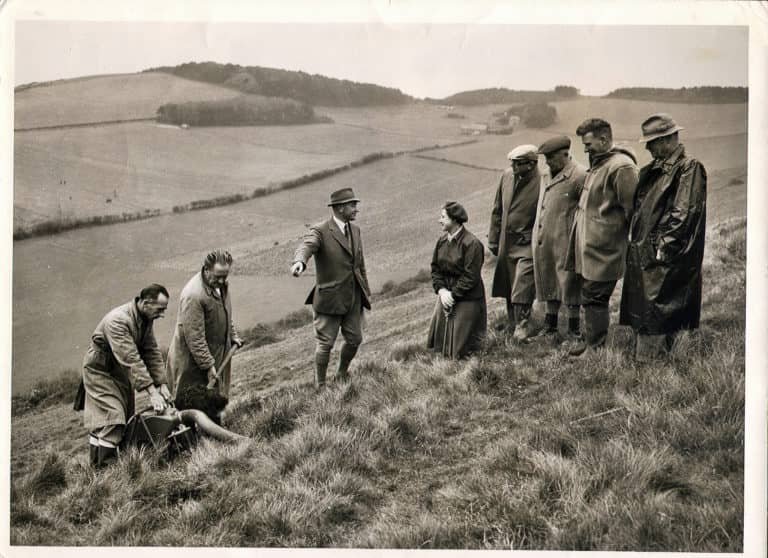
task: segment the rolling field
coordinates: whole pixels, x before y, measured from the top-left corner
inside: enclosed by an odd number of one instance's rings
[[[15,97],[14,129],[27,128],[142,118],[153,118],[158,107],[163,104],[199,100],[219,100],[240,96],[240,92],[222,87],[185,79],[162,73],[101,76],[61,81],[16,92]]]
[[[561,129],[570,134],[586,116],[599,115],[613,122],[619,139],[630,139],[644,163],[648,155],[635,140],[640,121],[653,112],[668,110],[686,128],[681,139],[708,169],[708,223],[702,328],[679,338],[667,362],[645,365],[630,358],[627,328],[611,327],[607,349],[576,363],[546,343],[516,344],[491,327],[504,320],[503,300],[489,299],[489,340],[482,357],[454,363],[426,353],[423,346],[436,297],[426,283],[398,296],[375,295],[351,385],[333,384],[320,396],[311,388],[313,336],[311,324],[281,332],[278,342],[238,353],[233,362],[233,398],[225,419],[228,427],[251,438],[234,447],[204,440],[190,455],[168,464],[147,453],[130,452],[98,475],[88,468],[80,415],[72,411],[68,392],[56,403],[13,415],[11,434],[11,543],[18,545],[124,545],[523,549],[739,552],[743,549],[744,431],[744,352],[746,161],[745,105],[664,106],[634,101],[584,99],[557,104],[561,122],[548,131],[521,130],[510,136],[479,136],[477,143],[378,161],[297,188],[227,206],[16,241],[13,256],[13,394],[26,393],[34,382],[79,367],[93,328],[107,310],[130,299],[148,282],[163,282],[172,294],[168,313],[154,326],[161,346],[167,346],[176,318],[178,293],[212,247],[229,248],[236,259],[230,279],[235,323],[241,330],[300,309],[314,279],[313,266],[297,280],[288,271],[296,245],[309,224],[328,218],[327,197],[334,189],[351,186],[362,200],[359,219],[373,293],[389,280],[399,282],[428,267],[439,229],[439,207],[448,199],[461,201],[470,213],[468,226],[484,243],[499,171],[507,166],[506,153],[517,144],[541,142]],[[467,120],[448,119],[436,106],[416,105],[368,109],[318,109],[335,123],[296,127],[174,129],[148,123],[16,133],[15,213],[18,224],[44,218],[142,210],[235,193],[344,163],[375,151],[396,151],[460,140],[459,125],[484,120],[500,107],[455,107]],[[169,86],[160,75],[83,79],[26,91],[27,100],[16,107],[43,122],[100,114],[140,114],[157,102],[149,93],[111,113],[96,93],[79,92],[92,106],[77,107],[78,87],[119,99],[118,83],[141,90],[145,79],[161,92],[177,86],[178,95],[225,94],[194,82]],[[489,291],[494,261],[487,255],[483,275]],[[611,302],[612,324],[617,320],[618,287]],[[65,85],[58,108],[55,91]],[[577,141],[574,156],[584,161]]]
[[[305,225],[326,218],[328,193],[334,189],[351,185],[363,202],[359,223],[363,230],[367,264],[374,290],[387,280],[403,278],[428,265],[433,243],[438,235],[439,206],[446,198],[463,199],[474,218],[470,226],[486,229],[488,200],[497,178],[495,173],[462,168],[409,157],[383,161],[296,189],[229,206],[183,214],[162,216],[145,221],[75,231],[14,242],[13,354],[13,393],[28,388],[34,380],[79,365],[92,329],[108,308],[130,299],[144,284],[155,281],[170,287],[173,299],[167,318],[156,326],[160,343],[167,345],[176,315],[175,298],[187,279],[199,269],[203,255],[214,246],[229,247],[236,260],[232,288],[236,323],[242,328],[269,321],[301,307],[313,278],[291,279],[287,271],[299,237],[304,233]],[[40,351],[41,340],[45,340],[46,351]]]
[[[305,225],[325,216],[328,192],[349,185],[364,199],[360,218],[374,289],[387,280],[407,277],[427,266],[438,230],[437,209],[448,198],[465,203],[472,219],[468,226],[484,239],[498,172],[407,156],[375,163],[291,190],[229,206],[183,214],[169,214],[143,221],[74,231],[14,243],[14,354],[13,391],[24,391],[37,379],[78,365],[92,329],[107,309],[129,299],[145,282],[160,281],[176,293],[198,268],[201,255],[214,246],[230,247],[237,260],[233,288],[237,320],[241,328],[270,321],[300,307],[312,279],[286,280],[285,270]],[[484,120],[504,106],[455,107],[467,120],[447,119],[444,111],[427,104],[355,109],[333,108],[317,110],[334,118],[334,123],[307,126],[179,129],[146,123],[15,133],[15,227],[46,220],[162,209],[169,212],[174,205],[230,194],[252,192],[255,188],[346,163],[370,152],[406,150],[467,139],[457,134],[461,123]],[[562,126],[571,126],[589,112],[639,120],[654,110],[670,110],[688,129],[682,134],[690,152],[702,160],[711,174],[709,210],[714,221],[743,214],[745,205],[745,106],[689,107],[682,105],[656,107],[635,101],[581,99],[558,104]],[[65,114],[78,94],[91,103],[87,88],[111,97],[111,102],[130,111],[164,91],[173,90],[182,101],[196,95],[225,93],[195,89],[201,85],[158,73],[77,80],[21,92],[17,98],[17,115],[37,114],[53,120],[55,114],[44,114],[44,103],[20,102],[25,96],[61,93],[55,105]],[[474,136],[478,143],[425,152],[424,156],[498,169],[506,167],[507,150],[520,143],[540,143],[554,132],[522,129],[510,136]],[[173,304],[165,322],[157,326],[161,343],[167,343],[176,313]],[[616,130],[630,132],[638,123],[614,119]],[[125,80],[126,89],[117,89],[115,80]],[[138,105],[122,103],[133,94]],[[573,155],[583,161],[583,153],[576,147]]]

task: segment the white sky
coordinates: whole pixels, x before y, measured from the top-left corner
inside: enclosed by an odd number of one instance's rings
[[[465,90],[489,87],[546,90],[560,84],[577,86],[584,94],[603,95],[615,88],[629,86],[674,87],[704,85],[747,86],[747,28],[726,26],[513,25],[483,24],[292,23],[245,23],[30,21],[17,21],[15,31],[15,84],[97,74],[134,72],[160,65],[171,65],[191,61],[209,61],[290,69],[394,87],[416,97],[442,97]]]

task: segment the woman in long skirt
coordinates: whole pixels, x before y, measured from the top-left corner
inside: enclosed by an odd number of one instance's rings
[[[436,244],[431,265],[431,273],[434,290],[438,298],[429,331],[427,347],[441,353],[446,357],[460,359],[479,349],[486,334],[487,314],[484,286],[481,275],[484,258],[484,246],[464,225],[468,219],[467,211],[458,202],[447,202],[442,208],[439,222],[444,232]]]

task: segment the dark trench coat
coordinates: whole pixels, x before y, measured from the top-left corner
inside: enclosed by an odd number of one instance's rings
[[[621,301],[620,324],[631,326],[640,333],[651,335],[671,333],[681,329],[691,329],[699,326],[702,296],[702,265],[705,237],[706,203],[706,171],[700,162],[686,155],[682,144],[666,160],[652,162],[641,169],[635,201],[635,211],[630,226],[630,239]]]

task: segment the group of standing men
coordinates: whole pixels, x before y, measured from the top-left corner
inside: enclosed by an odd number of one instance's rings
[[[511,167],[502,176],[493,207],[488,244],[492,253],[498,256],[491,295],[507,299],[508,327],[516,340],[526,340],[534,335],[529,319],[534,298],[546,304],[545,325],[538,335],[556,334],[560,304],[567,306],[569,354],[578,357],[604,344],[610,320],[609,301],[619,279],[624,278],[621,301],[620,324],[631,326],[636,334],[635,357],[641,360],[651,358],[670,348],[676,331],[699,327],[706,209],[706,173],[701,163],[687,155],[679,137],[680,128],[668,114],[654,114],[643,122],[641,141],[654,159],[639,171],[633,150],[615,145],[610,124],[602,119],[586,119],[576,130],[589,157],[589,170],[570,159],[570,138],[554,137],[538,147],[523,144],[509,153]],[[544,155],[550,174],[538,172],[538,155]],[[580,319],[580,307],[583,311],[583,332]]]
[[[675,331],[699,326],[705,224],[706,174],[700,162],[686,155],[677,133],[682,129],[666,114],[655,114],[642,123],[642,139],[654,160],[639,171],[633,151],[614,145],[610,123],[600,119],[585,120],[576,131],[589,157],[589,170],[571,160],[569,137],[555,137],[538,146],[521,145],[508,154],[512,166],[502,175],[492,210],[488,247],[497,259],[491,295],[507,299],[508,328],[520,342],[534,336],[530,319],[534,299],[546,304],[544,335],[557,334],[559,307],[567,307],[569,354],[578,357],[604,344],[609,324],[609,300],[619,279],[624,278],[620,323],[631,326],[637,334],[636,356],[641,359],[669,348]],[[81,394],[76,408],[85,409],[84,422],[89,432],[92,463],[103,464],[116,456],[126,422],[134,412],[134,390],[145,390],[155,411],[161,412],[175,397],[176,406],[197,408],[194,395],[212,392],[226,404],[230,386],[229,354],[243,343],[234,328],[227,279],[233,259],[227,251],[218,250],[206,255],[202,268],[181,291],[177,323],[165,364],[151,326],[166,310],[170,294],[162,285],[153,284],[142,290],[135,300],[110,311],[95,329],[84,362]],[[297,277],[305,271],[310,257],[315,259],[316,281],[306,301],[314,310],[315,350],[314,361],[317,386],[325,386],[330,353],[340,330],[343,337],[336,378],[343,381],[349,378],[349,367],[362,341],[363,311],[370,308],[370,295],[360,231],[354,223],[360,201],[349,187],[330,194],[331,217],[309,229],[295,253],[290,272]],[[538,173],[538,155],[544,155],[550,173]],[[580,308],[584,316],[582,334]]]

